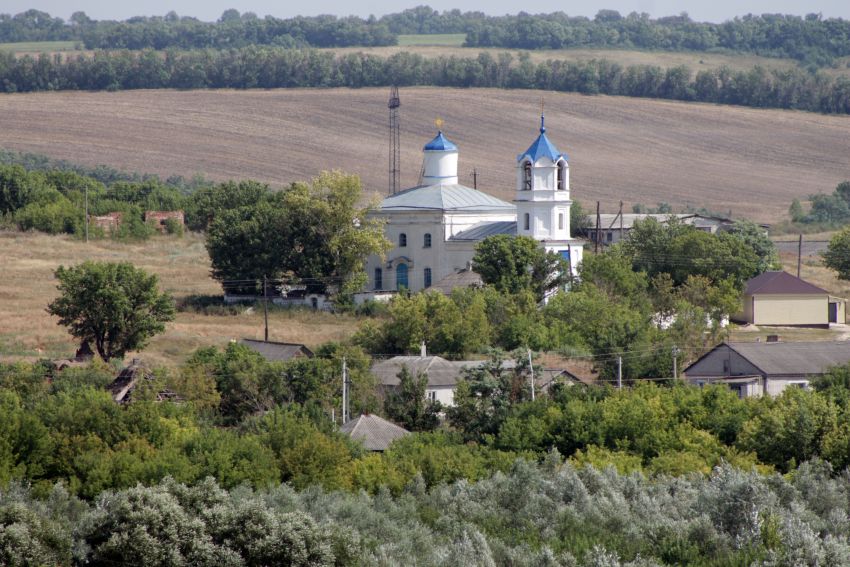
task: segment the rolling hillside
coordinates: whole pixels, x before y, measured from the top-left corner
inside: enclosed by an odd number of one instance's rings
[[[252,177],[278,185],[310,177],[322,169],[338,168],[360,174],[369,190],[385,194],[387,181],[386,89],[258,91],[130,91],[114,93],[63,92],[0,96],[0,147],[38,153],[90,165],[100,164],[163,175],[201,173],[213,179]],[[839,181],[850,178],[850,117],[613,97],[545,93],[547,123],[551,139],[570,155],[574,198],[588,205],[599,198],[608,211],[619,202],[702,206],[770,222],[784,216],[791,199],[822,191],[830,192]],[[462,90],[407,88],[401,90],[402,178],[405,187],[416,183],[421,162],[420,148],[434,133],[433,119],[443,117],[447,135],[461,147],[460,172],[470,186],[473,167],[479,171],[479,187],[503,198],[510,198],[514,180],[513,160],[537,136],[540,91]]]

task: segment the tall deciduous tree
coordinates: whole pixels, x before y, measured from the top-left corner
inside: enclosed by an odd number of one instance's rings
[[[438,414],[441,409],[441,403],[428,401],[425,396],[428,379],[426,375],[412,375],[406,366],[403,366],[401,371],[397,376],[400,380],[397,388],[389,392],[384,404],[385,411],[388,417],[411,431],[431,431],[437,428],[439,424]]]
[[[495,235],[485,239],[477,245],[473,263],[473,270],[480,274],[484,283],[492,285],[500,291],[514,294],[528,289],[533,292],[538,301],[542,300],[548,293],[565,284],[569,278],[569,268],[564,260],[554,253],[545,251],[534,238],[523,236]]]
[[[165,330],[164,323],[174,319],[175,309],[173,300],[169,294],[159,291],[157,276],[151,275],[129,263],[92,262],[88,261],[80,265],[68,268],[61,266],[54,272],[59,284],[60,296],[48,305],[47,312],[60,318],[59,323],[68,327],[71,334],[82,341],[93,344],[98,354],[105,360],[123,357],[126,351],[142,349],[151,337]]]
[[[383,254],[391,245],[384,236],[381,221],[367,217],[370,207],[360,207],[361,187],[358,176],[335,171],[322,173],[309,184],[295,183],[275,198],[225,211],[214,219],[208,228],[206,245],[212,262],[213,277],[222,281],[233,280],[260,282],[264,277],[276,278],[289,277],[295,282],[302,281],[315,291],[323,292],[332,287],[343,293],[357,291],[366,282],[365,261],[370,254]]]
[[[839,279],[850,280],[850,228],[846,228],[834,236],[833,236],[826,250],[822,254],[826,266],[836,271],[838,275]]]

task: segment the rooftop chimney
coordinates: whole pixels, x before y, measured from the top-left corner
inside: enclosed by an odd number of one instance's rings
[[[420,349],[420,356],[424,358],[425,356],[426,358],[427,354],[426,344],[424,340],[421,342]]]

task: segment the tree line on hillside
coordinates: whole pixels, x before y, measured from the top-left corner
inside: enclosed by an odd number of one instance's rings
[[[792,109],[841,114],[850,113],[850,79],[794,69],[767,69],[757,66],[749,70],[736,71],[725,67],[695,73],[685,65],[668,68],[646,65],[623,66],[605,59],[576,62],[553,60],[535,63],[525,54],[517,58],[505,52],[496,57],[482,52],[476,57],[428,57],[404,52],[385,57],[361,53],[339,55],[311,50],[293,50],[255,46],[238,49],[179,52],[131,51],[99,52],[89,55],[46,55],[17,57],[10,53],[0,53],[0,89],[6,92],[22,92],[68,90],[107,90],[168,88],[189,89],[212,88],[265,88],[407,86],[479,87],[533,89],[730,104],[755,107]]]
[[[515,49],[558,49],[580,47],[604,47],[674,51],[704,51],[717,49],[796,59],[813,65],[825,65],[835,58],[850,55],[850,23],[840,18],[823,18],[818,14],[809,14],[804,17],[778,14],[746,15],[719,24],[693,21],[686,13],[653,19],[648,14],[633,12],[625,16],[614,10],[602,9],[593,18],[569,16],[563,12],[490,16],[480,12],[436,11],[426,5],[375,18],[322,16],[282,19],[229,9],[215,22],[205,22],[171,12],[164,16],[136,17],[123,21],[95,21],[82,12],[75,12],[68,22],[37,10],[29,10],[16,15],[0,14],[0,42],[77,40],[90,49],[168,49],[227,48],[261,45],[331,47],[396,45],[400,34],[466,34],[465,45],[471,47],[501,47]]]
[[[91,167],[60,159],[55,159],[45,155],[28,152],[19,152],[0,148],[0,165],[18,165],[29,171],[38,171],[45,172],[58,171],[75,173],[81,176],[90,178],[107,186],[120,181],[138,183],[151,181],[177,189],[180,193],[188,194],[199,188],[208,186],[212,183],[199,174],[189,178],[178,175],[173,175],[163,180],[158,175],[124,171],[103,164]]]
[[[50,234],[72,234],[81,237],[86,233],[86,206],[91,217],[121,212],[121,222],[108,234],[90,219],[87,233],[92,237],[110,236],[120,239],[147,239],[156,229],[145,222],[145,212],[150,211],[175,211],[187,208],[189,198],[183,191],[187,186],[169,185],[151,176],[142,181],[124,181],[132,176],[116,175],[105,168],[100,176],[120,180],[104,183],[95,178],[77,173],[71,169],[26,170],[23,165],[0,165],[0,222],[7,227],[12,226],[22,230],[36,230]],[[182,233],[182,226],[171,223],[165,223],[170,233]]]

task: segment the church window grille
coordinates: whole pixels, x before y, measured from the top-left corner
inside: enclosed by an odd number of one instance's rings
[[[405,264],[399,264],[396,268],[396,286],[397,290],[401,290],[409,288],[408,281],[408,266]]]
[[[532,166],[530,162],[526,161],[524,164],[523,183],[523,190],[532,190]]]
[[[375,268],[374,273],[374,290],[383,290],[383,276],[381,268]]]
[[[432,283],[432,273],[431,268],[425,268],[424,271],[424,288],[428,288],[431,287]]]
[[[425,233],[424,236],[423,248],[430,248],[432,245],[432,241],[431,234],[429,233]]]
[[[524,230],[526,230],[526,231],[530,229],[530,214],[525,212],[524,217]]]
[[[566,163],[562,161],[559,163],[557,171],[557,190],[566,190],[566,176],[567,168]]]
[[[404,232],[399,235],[399,247],[406,247],[407,245],[407,236]]]

